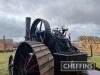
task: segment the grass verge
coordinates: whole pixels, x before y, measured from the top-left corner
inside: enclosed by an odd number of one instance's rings
[[[4,53],[0,53],[0,75],[9,75],[8,72],[8,63],[9,57],[10,55],[14,55],[16,53],[14,52],[2,52]]]
[[[100,56],[93,56],[92,59],[91,57],[89,61],[97,63],[96,64],[96,66],[100,68]]]
[[[16,53],[14,52],[2,52],[4,53],[0,53],[0,75],[9,75],[8,72],[8,63],[9,57],[10,55],[14,55]],[[93,57],[89,59],[89,61],[96,62],[96,66],[100,68],[100,56],[93,56]]]

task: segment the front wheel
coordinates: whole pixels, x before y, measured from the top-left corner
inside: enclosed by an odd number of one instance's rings
[[[13,56],[11,55],[10,54],[9,61],[8,65],[9,75],[13,75]]]

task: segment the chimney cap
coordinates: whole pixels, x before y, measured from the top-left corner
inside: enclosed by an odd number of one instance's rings
[[[25,17],[30,19],[32,18],[30,17]]]

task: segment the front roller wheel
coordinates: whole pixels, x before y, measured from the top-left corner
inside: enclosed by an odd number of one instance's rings
[[[13,75],[13,56],[11,55],[10,54],[8,66],[9,74],[12,75]]]

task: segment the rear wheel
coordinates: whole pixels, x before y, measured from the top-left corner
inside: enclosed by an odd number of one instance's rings
[[[14,60],[14,64],[13,75],[53,75],[54,62],[53,57],[50,51],[46,45],[40,42],[22,42],[17,49]]]
[[[21,44],[18,48],[15,55],[14,64],[14,75],[35,75],[33,74],[38,75],[39,75],[39,70],[37,60],[35,55],[31,47],[30,48],[30,44],[29,46],[28,44],[24,42],[24,43]]]

